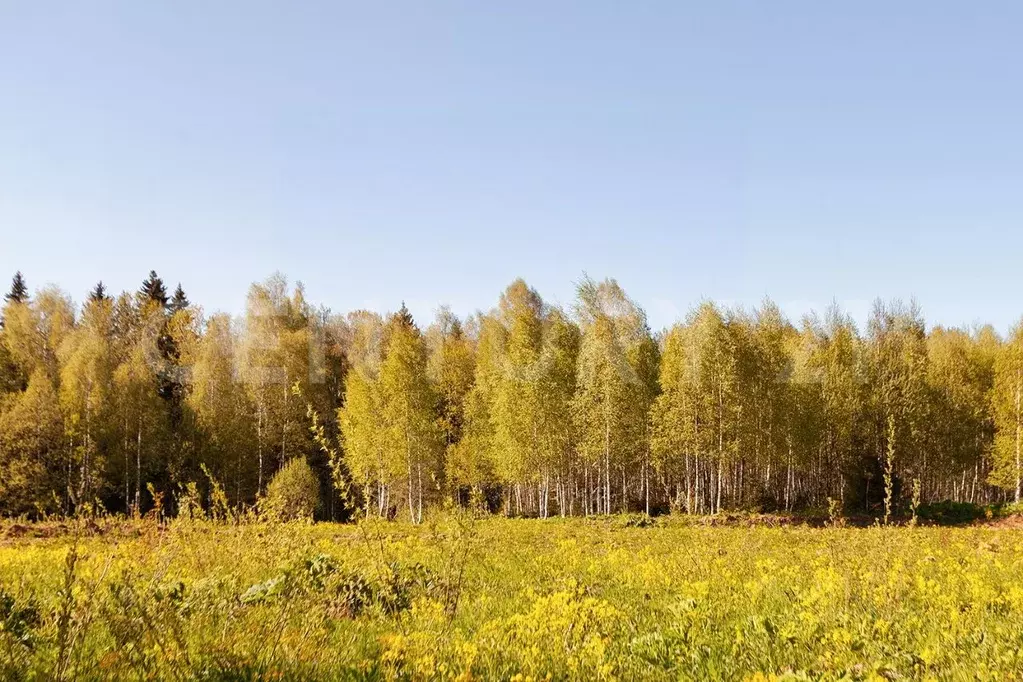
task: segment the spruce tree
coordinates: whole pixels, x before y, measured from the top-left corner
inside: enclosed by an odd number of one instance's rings
[[[5,295],[5,302],[24,303],[28,298],[28,290],[22,274],[19,270],[13,277],[10,292]]]
[[[178,283],[168,307],[171,314],[173,314],[189,307],[190,303],[180,283]]]
[[[396,322],[402,327],[406,329],[410,329],[415,326],[414,320],[404,301],[402,301],[401,307],[395,315]]]
[[[99,281],[90,293],[88,299],[92,302],[101,302],[108,299],[109,297],[106,292],[106,288],[102,281]]]
[[[168,298],[166,288],[162,280],[157,274],[155,270],[151,270],[148,277],[144,280],[139,290],[138,295],[142,302],[152,301],[159,304],[162,308],[166,308],[168,304]]]

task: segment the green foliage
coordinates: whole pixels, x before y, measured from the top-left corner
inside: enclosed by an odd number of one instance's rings
[[[244,386],[236,381],[237,340],[231,330],[230,321],[226,315],[216,315],[209,319],[202,337],[187,357],[191,367],[191,382],[185,400],[185,407],[194,422],[192,437],[197,455],[216,478],[224,483],[224,491],[234,507],[238,507],[254,497],[257,485],[257,473],[253,453],[256,449],[256,423]]]
[[[417,523],[423,520],[424,500],[428,494],[428,486],[442,474],[443,444],[434,411],[436,400],[433,388],[428,379],[426,349],[421,334],[405,310],[392,316],[385,329],[385,351],[379,374],[379,408],[380,428],[375,435],[382,440],[382,464],[390,479],[405,489],[404,497],[410,519]]]
[[[257,470],[257,491],[261,492],[269,474],[291,458],[317,450],[307,426],[306,402],[296,397],[292,388],[297,382],[303,395],[312,396],[315,392],[312,387],[321,385],[323,368],[309,352],[313,333],[311,321],[312,312],[306,302],[301,284],[290,291],[286,278],[278,273],[261,284],[253,284],[249,292],[246,309],[245,330],[239,352],[241,363],[240,372],[255,425]]]
[[[0,397],[0,512],[13,515],[29,513],[40,510],[55,512],[53,501],[61,489],[61,479],[58,473],[64,458],[60,446],[63,440],[63,429],[59,402],[52,380],[43,369],[37,369],[32,375],[24,392]]]
[[[473,384],[465,397],[463,416],[462,436],[459,442],[449,449],[446,464],[447,479],[457,490],[459,486],[468,486],[479,497],[484,487],[498,483],[497,472],[498,453],[496,449],[495,401],[499,384],[502,378],[504,351],[507,333],[505,328],[494,315],[478,316],[476,322],[478,327],[474,368]]]
[[[267,487],[266,493],[260,501],[260,512],[268,518],[279,521],[310,520],[321,507],[320,486],[315,474],[304,457],[296,457],[284,465],[274,476]]]
[[[81,324],[70,334],[61,348],[60,399],[61,410],[65,416],[65,431],[72,448],[72,466],[67,481],[70,504],[74,507],[89,505],[103,492],[104,480],[102,473],[107,463],[107,445],[111,432],[111,423],[114,360],[110,341],[112,308],[109,301],[91,302],[86,306]]]
[[[443,308],[436,324],[432,326],[427,335],[427,343],[430,348],[429,373],[437,392],[439,422],[443,432],[446,446],[450,449],[461,440],[465,419],[466,396],[473,386],[474,356],[472,342],[466,335],[458,318]]]
[[[203,508],[230,506],[236,519],[255,504],[276,472],[294,458],[305,458],[321,483],[323,518],[345,519],[354,514],[425,519],[430,508],[451,502],[520,516],[591,515],[618,512],[717,514],[732,510],[824,510],[832,499],[840,512],[898,520],[914,506],[949,500],[987,506],[1018,500],[1023,488],[1023,355],[1019,328],[1004,341],[990,328],[927,328],[916,305],[877,302],[863,334],[837,306],[792,324],[770,300],[750,311],[702,302],[682,321],[654,335],[642,310],[614,280],[582,279],[571,311],[550,304],[523,280],[512,281],[493,310],[460,319],[444,307],[424,334],[405,306],[388,318],[363,310],[340,316],[308,304],[303,288],[278,274],[250,287],[244,320],[204,315],[178,285],[170,298],[161,279],[152,272],[139,291],[110,296],[98,285],[78,310],[68,295],[52,287],[6,300],[0,330],[0,513],[40,515],[102,509],[144,516],[154,502],[147,486],[167,493],[166,510],[184,508],[177,496],[193,496]]]
[[[645,315],[641,309],[625,296],[624,292],[613,279],[598,283],[586,277],[578,288],[577,312],[581,321],[582,335],[579,350],[576,389],[572,404],[578,448],[586,465],[592,467],[597,480],[597,513],[612,513],[612,489],[620,475],[622,480],[618,501],[621,511],[629,507],[629,493],[626,487],[627,471],[645,468],[648,447],[648,412],[656,390],[656,361],[649,349],[651,345]]]
[[[347,506],[351,501],[351,490],[349,478],[341,454],[326,433],[326,429],[312,403],[307,403],[307,414],[310,423],[309,428],[315,442],[322,454],[326,456],[330,475],[331,489],[331,495],[336,495],[340,497],[342,505]],[[297,383],[294,388],[297,394],[301,397],[301,391]]]
[[[1019,503],[1023,492],[1023,321],[1013,329],[1008,341],[997,355],[992,396],[994,420],[997,431],[994,446],[994,465],[991,476],[993,482],[1001,487],[1012,491],[1014,502]]]
[[[0,585],[0,652],[0,661],[3,661],[3,668],[9,679],[13,679],[16,672],[24,673],[24,669],[35,645],[37,635],[36,631],[42,620],[42,615],[33,600],[15,597]]]
[[[922,521],[942,525],[960,525],[967,524],[985,517],[988,510],[983,506],[971,503],[945,501],[921,505],[917,511],[917,517]]]

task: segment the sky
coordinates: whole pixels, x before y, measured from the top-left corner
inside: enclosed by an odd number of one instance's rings
[[[22,270],[32,288],[57,283],[80,301],[100,278],[114,291],[135,289],[151,268],[209,311],[242,312],[248,285],[278,271],[305,285],[308,298],[336,310],[395,310],[403,300],[420,320],[445,303],[461,314],[492,307],[506,284],[521,276],[551,302],[570,306],[580,277],[614,277],[646,311],[654,330],[670,324],[703,299],[753,307],[768,295],[793,318],[836,301],[862,322],[873,298],[917,298],[930,324],[992,323],[1003,332],[1023,313],[1023,40],[1023,2],[618,1],[419,2],[115,1],[0,1],[0,279]]]

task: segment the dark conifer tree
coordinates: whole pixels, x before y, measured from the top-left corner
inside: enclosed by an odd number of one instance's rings
[[[106,292],[106,288],[102,281],[99,281],[89,295],[89,301],[94,302],[101,302],[110,298],[109,297]]]
[[[173,314],[189,307],[190,303],[180,283],[178,284],[168,306],[170,314]]]
[[[395,315],[395,317],[402,326],[407,328],[411,328],[415,327],[414,319],[403,300],[401,307]]]
[[[22,303],[28,300],[28,289],[21,272],[17,271],[13,278],[10,292],[5,295],[5,301],[9,302]]]
[[[148,277],[144,280],[138,293],[141,300],[146,301],[153,301],[159,303],[162,307],[166,308],[168,304],[168,298],[166,288],[162,280],[155,271],[151,270]]]
[[[148,276],[143,282],[136,295],[137,302],[140,312],[145,312],[147,305],[153,303],[157,304],[162,315],[157,346],[164,361],[163,365],[158,373],[160,382],[159,393],[167,401],[173,400],[175,389],[171,368],[175,360],[176,351],[168,326],[169,301],[165,284],[155,270],[151,270]]]

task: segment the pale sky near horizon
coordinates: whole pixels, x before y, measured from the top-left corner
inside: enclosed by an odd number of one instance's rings
[[[1008,2],[576,2],[254,2],[0,1],[0,288],[20,268],[32,288],[56,282],[80,301],[100,278],[113,290],[135,289],[151,268],[209,310],[241,311],[247,286],[278,270],[305,284],[309,299],[340,311],[366,307],[386,311],[405,301],[422,322],[443,302],[461,314],[491,307],[510,280],[521,275],[549,301],[569,305],[580,274],[614,277],[646,309],[655,330],[670,323],[703,298],[751,306],[770,295],[792,318],[836,300],[862,322],[872,299],[916,296],[930,324],[994,323],[1003,333],[1023,312],[1023,4]]]

